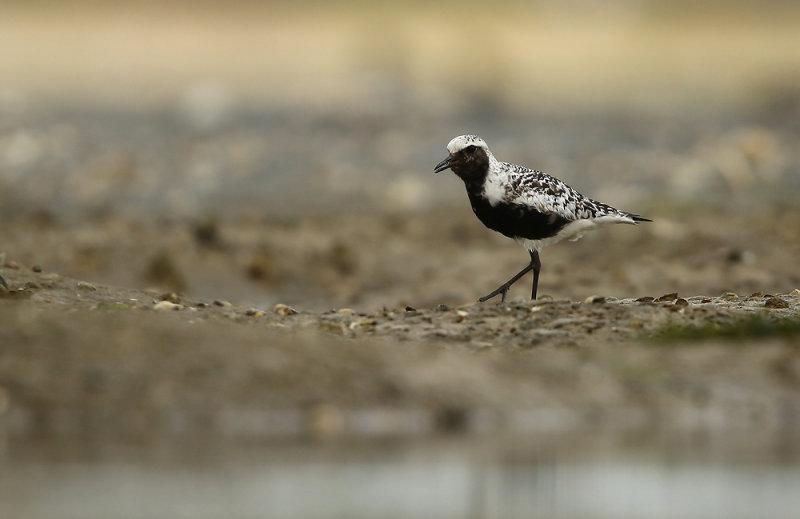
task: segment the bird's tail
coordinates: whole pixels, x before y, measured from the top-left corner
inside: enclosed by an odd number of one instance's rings
[[[653,220],[643,217],[640,215],[632,213],[626,213],[635,223],[642,222],[652,222]]]

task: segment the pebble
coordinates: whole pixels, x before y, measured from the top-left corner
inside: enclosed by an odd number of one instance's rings
[[[17,270],[20,268],[18,263],[12,260],[11,261],[7,261],[4,266],[7,268]]]
[[[179,304],[181,301],[180,302],[180,297],[174,292],[169,292],[161,295],[159,298],[162,301],[167,301],[175,304]]]
[[[688,304],[689,304],[687,300],[683,298],[679,298],[675,300],[674,305],[677,306],[688,306]]]
[[[215,306],[224,307],[231,307],[232,305],[230,302],[222,300],[214,300],[213,303]]]
[[[377,324],[377,320],[370,318],[361,318],[350,323],[348,328],[353,331],[360,331],[358,330],[367,331],[374,331],[374,329]]]
[[[83,290],[91,291],[95,291],[98,289],[93,284],[83,281],[79,281],[76,285],[78,289]]]
[[[589,304],[597,304],[604,303],[606,300],[605,296],[593,295],[588,297],[584,300],[584,303]]]
[[[295,309],[287,305],[278,303],[280,304],[276,304],[273,310],[276,314],[283,316],[287,316],[294,315],[298,313]]]
[[[796,296],[800,296],[800,289],[795,289],[788,295]]]
[[[635,301],[639,303],[650,303],[654,302],[655,298],[651,296],[646,296],[638,298]]]
[[[267,314],[264,311],[253,308],[251,308],[245,311],[245,315],[250,317],[259,318],[263,317]]]
[[[43,269],[42,268],[41,266],[37,264],[32,267],[32,271],[35,273],[41,273]]]
[[[789,304],[784,300],[780,298],[776,297],[772,297],[766,301],[764,307],[769,308],[782,309],[789,308]]]
[[[655,299],[655,302],[669,302],[674,301],[679,298],[678,297],[678,293],[676,291],[675,293],[671,293],[663,295]]]
[[[169,301],[163,300],[158,302],[153,305],[153,309],[157,311],[161,311],[178,310],[180,307],[180,305],[171,302]]]

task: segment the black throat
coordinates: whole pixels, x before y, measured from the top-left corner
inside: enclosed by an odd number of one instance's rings
[[[544,214],[533,208],[515,203],[500,201],[494,205],[490,204],[484,193],[484,186],[489,170],[489,158],[485,150],[480,148],[470,155],[463,152],[454,155],[451,167],[452,171],[464,181],[473,212],[485,226],[510,238],[523,238],[536,240],[554,236],[568,223],[566,219],[554,213]]]
[[[451,170],[460,178],[465,182],[468,192],[473,188],[481,191],[485,180],[489,170],[489,157],[486,151],[481,148],[477,148],[474,152],[468,153],[463,150],[453,155],[451,163]]]

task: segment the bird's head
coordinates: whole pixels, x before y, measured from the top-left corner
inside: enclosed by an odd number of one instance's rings
[[[462,135],[452,139],[447,146],[449,154],[446,158],[436,165],[434,169],[435,173],[450,169],[460,177],[466,180],[468,178],[478,174],[485,174],[489,164],[489,158],[491,154],[485,141],[476,135]]]

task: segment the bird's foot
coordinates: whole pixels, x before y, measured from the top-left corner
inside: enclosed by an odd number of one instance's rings
[[[503,285],[489,294],[478,299],[478,302],[482,303],[487,301],[492,298],[498,295],[502,295],[501,300],[501,304],[505,302],[506,296],[510,286]]]

